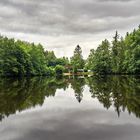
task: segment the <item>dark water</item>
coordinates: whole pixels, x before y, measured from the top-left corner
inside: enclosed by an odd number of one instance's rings
[[[0,79],[0,140],[71,140],[140,140],[140,78],[132,76],[127,77],[117,76],[109,76],[107,77],[80,77],[50,78],[41,78],[43,77],[28,79]]]

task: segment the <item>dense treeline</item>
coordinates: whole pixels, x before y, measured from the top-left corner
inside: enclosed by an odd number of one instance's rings
[[[36,45],[33,43],[31,43],[19,40],[15,41],[14,39],[10,39],[6,37],[0,36],[0,76],[48,76],[61,75],[65,72],[68,72],[70,66],[71,72],[77,73],[78,69],[82,69],[84,68],[85,60],[83,59],[81,47],[78,44],[75,49],[73,57],[71,57],[71,62],[67,57],[57,58],[55,55],[53,51],[45,51],[42,45],[40,44]]]
[[[34,43],[30,43],[18,40],[18,41],[13,40],[15,39],[9,39],[6,37],[0,36],[0,75],[3,76],[29,76],[40,75],[38,76],[45,75],[53,75],[56,73],[55,70],[56,69],[63,73],[64,68],[62,67],[67,64],[69,60],[67,60],[69,59],[64,57],[62,58],[56,58],[56,57],[53,51],[45,51],[42,45],[41,44],[35,45]]]
[[[96,50],[94,50],[92,49],[88,58],[86,66],[87,67],[97,73],[104,74],[112,74],[110,73],[117,74],[140,74],[140,25],[139,28],[136,30],[135,28],[133,32],[129,33],[127,32],[125,37],[119,37],[119,35],[117,31],[111,43],[106,39],[103,41],[102,42]]]
[[[59,58],[56,57],[53,51],[45,51],[41,44],[35,45],[34,43],[30,43],[23,41],[18,40],[16,41],[13,39],[9,39],[6,37],[0,36],[0,76],[33,76],[40,75],[38,76],[45,75],[49,76],[56,75],[61,75],[65,72],[69,72],[74,73],[86,71],[91,70],[96,73],[103,74],[140,74],[140,25],[137,30],[135,29],[130,33],[127,32],[125,37],[120,37],[117,31],[111,43],[106,39],[100,44],[96,50],[92,49],[87,60],[86,61],[83,59],[81,46],[77,45],[75,49],[73,56],[69,59],[65,57]]]

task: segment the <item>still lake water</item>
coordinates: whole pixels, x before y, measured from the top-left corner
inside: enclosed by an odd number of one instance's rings
[[[140,77],[128,76],[109,76],[107,77],[80,77],[50,78],[45,78],[41,77],[29,79],[0,79],[0,140],[69,140],[140,140]]]

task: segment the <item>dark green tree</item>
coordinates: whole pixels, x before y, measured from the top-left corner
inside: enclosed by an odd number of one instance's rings
[[[88,61],[89,68],[95,72],[100,73],[111,73],[111,64],[110,49],[110,44],[108,40],[106,38],[103,42],[102,40],[101,46],[100,44],[96,51],[91,50],[91,52],[89,56]]]
[[[71,56],[71,64],[73,67],[73,71],[76,73],[78,69],[83,69],[84,67],[85,62],[84,61],[82,54],[82,50],[80,46],[78,45],[77,45],[74,51],[74,54],[72,58]]]

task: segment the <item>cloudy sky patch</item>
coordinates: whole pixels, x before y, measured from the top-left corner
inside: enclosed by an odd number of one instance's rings
[[[69,57],[73,54],[73,50],[78,43],[83,49],[84,58],[88,55],[90,48],[96,48],[101,41],[105,38],[110,40],[114,34],[117,29],[122,36],[128,31],[132,30],[140,24],[140,1],[138,0],[75,0],[35,0],[21,0],[23,1],[15,0],[0,0],[0,31],[2,35],[6,35],[9,37],[13,37],[15,38],[37,43],[42,43],[46,49],[55,51],[56,55],[60,57],[64,55],[69,56]]]

